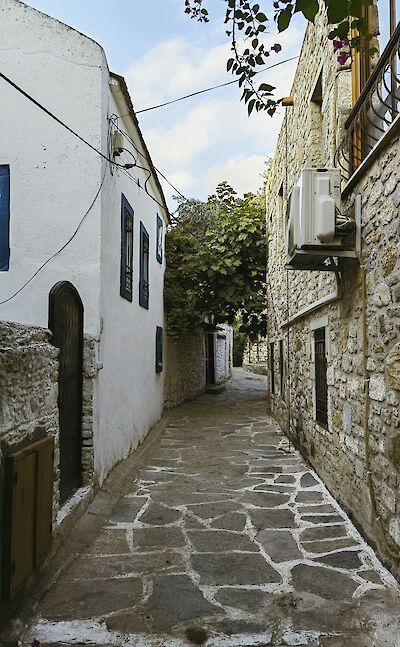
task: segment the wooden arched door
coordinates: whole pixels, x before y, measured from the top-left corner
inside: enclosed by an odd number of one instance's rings
[[[58,399],[60,434],[60,501],[64,503],[81,484],[82,411],[83,346],[83,305],[79,294],[73,285],[66,281],[61,281],[52,288],[49,295],[49,327],[52,332],[52,342],[59,350]]]

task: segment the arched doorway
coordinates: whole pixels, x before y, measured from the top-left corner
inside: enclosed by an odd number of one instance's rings
[[[53,286],[49,295],[49,328],[52,332],[52,344],[60,349],[59,360],[58,389],[58,397],[60,436],[60,499],[63,504],[81,484],[82,409],[83,347],[83,305],[79,294],[74,286],[66,281],[62,281]]]

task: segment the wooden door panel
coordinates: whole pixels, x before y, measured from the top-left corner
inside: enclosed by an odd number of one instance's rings
[[[49,442],[40,449],[37,454],[37,486],[36,509],[36,567],[40,564],[51,549],[52,526],[53,492],[54,468],[54,447],[53,438],[48,438]]]
[[[12,500],[11,569],[10,594],[12,598],[21,587],[28,576],[32,573],[35,563],[35,510],[36,468],[36,452],[22,458],[14,460]]]

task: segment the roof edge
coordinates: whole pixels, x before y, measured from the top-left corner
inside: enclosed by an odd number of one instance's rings
[[[130,94],[124,77],[120,75],[110,71],[110,77],[116,80],[120,86],[129,110],[129,114],[131,117],[137,130],[140,140],[142,146],[148,160],[156,185],[161,197],[165,210],[168,222],[171,222],[169,209],[168,208],[165,197],[158,175],[157,171],[153,163],[147,146],[140,128],[138,120],[135,112]]]

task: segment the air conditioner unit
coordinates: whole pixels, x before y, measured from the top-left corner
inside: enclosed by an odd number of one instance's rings
[[[293,189],[288,206],[288,216],[286,234],[286,247],[288,268],[313,269],[313,265],[320,266],[328,258],[335,256],[335,251],[342,246],[342,239],[335,235],[336,217],[340,210],[340,171],[336,169],[304,169]]]

